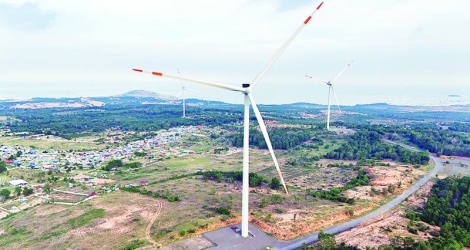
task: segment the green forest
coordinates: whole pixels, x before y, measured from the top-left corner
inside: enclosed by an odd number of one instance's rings
[[[427,223],[441,227],[440,234],[441,238],[458,242],[462,244],[466,247],[470,247],[470,177],[466,176],[467,177],[460,178],[450,177],[439,181],[433,186],[431,195],[425,205],[424,210],[420,218]]]
[[[325,157],[329,159],[346,160],[356,160],[373,159],[378,160],[389,159],[411,164],[420,164],[422,165],[427,164],[430,158],[428,152],[416,152],[399,146],[384,142],[381,135],[378,132],[362,130],[350,136],[347,142],[342,144],[340,148],[334,150],[326,154]]]
[[[268,132],[274,149],[282,149],[284,150],[293,148],[311,139],[311,138],[319,129],[307,128],[271,128]],[[266,146],[265,140],[261,132],[256,128],[252,128],[250,131],[250,144],[257,147],[261,149],[267,149],[267,144]],[[243,133],[237,133],[229,136],[232,146],[239,147],[243,146]]]

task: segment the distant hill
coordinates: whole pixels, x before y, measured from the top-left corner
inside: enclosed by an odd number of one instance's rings
[[[154,92],[142,90],[133,90],[117,96],[120,97],[127,97],[146,98],[152,98],[164,100],[166,101],[173,100],[175,97],[167,95],[164,95],[158,94]]]
[[[21,109],[65,108],[76,108],[99,107],[113,105],[133,106],[140,105],[181,105],[183,100],[179,99],[173,101],[176,97],[168,95],[162,95],[151,91],[141,90],[133,90],[122,94],[111,96],[71,98],[64,97],[54,98],[35,97],[30,99],[16,100],[0,100],[0,110]],[[415,106],[393,105],[385,103],[375,103],[371,104],[359,104],[351,106],[341,106],[341,110],[352,112],[368,113],[369,112],[383,112],[387,113],[394,112],[442,112],[446,111],[453,112],[470,112],[470,104],[434,106]],[[302,102],[287,104],[258,104],[265,109],[277,110],[281,109],[286,110],[302,110],[306,112],[326,110],[327,105]],[[204,100],[192,98],[188,98],[185,105],[202,107],[219,108],[236,107],[243,104],[233,104],[216,101]]]

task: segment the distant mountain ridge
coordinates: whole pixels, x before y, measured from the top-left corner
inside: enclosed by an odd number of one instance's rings
[[[146,98],[154,98],[164,100],[166,101],[173,100],[175,97],[168,95],[162,95],[151,91],[141,90],[133,90],[116,96],[121,97],[127,97]]]
[[[90,97],[62,97],[58,98],[44,97],[35,97],[30,99],[14,100],[0,100],[0,110],[19,109],[65,108],[73,108],[100,107],[110,105],[182,105],[182,100],[169,95],[162,95],[151,91],[141,90],[133,90],[122,94],[112,96]],[[445,111],[456,112],[470,112],[470,104],[464,104],[448,106],[420,106],[394,105],[382,102],[383,103],[361,104],[350,106],[342,105],[341,110],[352,112],[373,111],[387,111],[404,112],[427,111],[436,111],[441,112]],[[319,104],[303,102],[298,102],[287,104],[258,104],[263,107],[288,109],[291,108],[298,109],[302,109],[306,111],[313,110],[325,110],[327,106],[323,104]],[[240,106],[243,104],[237,104],[191,98],[186,98],[186,106],[200,106],[216,108],[219,107]]]

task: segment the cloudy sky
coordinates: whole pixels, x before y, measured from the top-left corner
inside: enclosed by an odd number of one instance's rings
[[[181,88],[181,82],[134,72],[133,67],[173,74],[195,79],[236,85],[251,82],[282,44],[318,5],[319,0],[139,0],[66,0],[0,0],[0,98],[101,96],[120,94],[131,90],[140,89],[175,96]],[[328,90],[326,84],[304,77],[308,74],[322,80],[331,80],[351,60],[355,61],[335,83],[335,89],[340,103],[349,105],[384,101],[391,103],[400,99],[413,101],[459,95],[470,100],[470,0],[431,1],[427,0],[365,0],[361,1],[341,0],[327,1],[253,91],[257,103],[286,103],[299,102],[326,103]],[[187,84],[185,85],[200,92],[187,94],[191,97],[239,103],[243,101],[241,94]]]

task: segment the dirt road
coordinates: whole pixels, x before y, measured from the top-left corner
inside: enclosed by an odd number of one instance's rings
[[[149,223],[146,228],[145,234],[148,241],[150,241],[153,245],[157,245],[158,243],[151,237],[150,232],[152,226],[156,220],[158,218],[163,207],[163,204],[159,201],[157,201],[157,210],[151,219]]]

